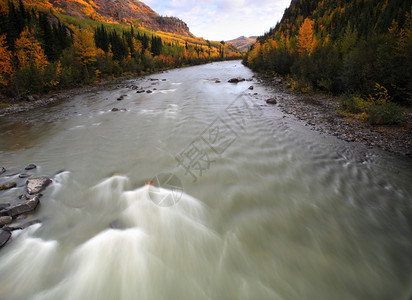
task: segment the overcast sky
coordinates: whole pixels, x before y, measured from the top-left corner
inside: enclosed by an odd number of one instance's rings
[[[140,0],[162,16],[173,16],[183,20],[189,26],[190,30],[195,36],[217,41],[234,39],[240,36],[250,36],[261,35],[275,25],[282,17],[284,11],[290,4],[291,0],[189,0]]]

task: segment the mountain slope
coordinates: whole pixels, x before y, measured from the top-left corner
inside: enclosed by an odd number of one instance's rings
[[[236,47],[241,51],[247,51],[251,45],[253,45],[256,41],[256,36],[250,37],[249,37],[242,36],[235,39],[227,41],[227,43],[228,43]]]
[[[188,37],[193,37],[186,23],[176,18],[170,17],[162,17],[141,1],[133,0],[117,0],[115,1],[109,0],[25,0],[24,3],[30,5],[36,5],[53,8],[58,12],[82,19],[88,19],[101,22],[112,23],[138,23],[141,27],[149,28],[155,31],[161,31],[168,32]]]
[[[337,94],[350,92],[361,94],[365,99],[378,94],[377,90],[388,96],[386,99],[407,105],[412,103],[412,33],[412,2],[408,0],[293,0],[289,8],[285,10],[282,20],[266,34],[257,38],[257,42],[245,57],[244,63],[258,71],[267,71],[294,78],[293,86],[297,89],[307,92],[313,89],[319,89]]]

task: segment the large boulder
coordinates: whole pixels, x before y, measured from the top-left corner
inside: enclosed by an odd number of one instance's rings
[[[52,180],[46,177],[41,177],[37,178],[32,178],[27,180],[26,184],[26,188],[29,195],[33,195],[39,193],[47,187],[52,181]]]
[[[39,203],[39,198],[38,196],[34,196],[34,197],[30,199],[23,203],[18,204],[10,207],[5,210],[2,211],[2,214],[6,214],[11,217],[14,217],[23,214],[31,212],[35,210]]]

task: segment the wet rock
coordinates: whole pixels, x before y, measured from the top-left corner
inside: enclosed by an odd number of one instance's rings
[[[23,214],[31,212],[36,209],[39,203],[39,198],[40,197],[36,196],[23,203],[15,205],[10,207],[4,211],[1,213],[5,213],[9,216],[14,217]]]
[[[162,79],[162,81],[167,81],[167,79]]]
[[[236,83],[240,82],[245,81],[245,79],[240,77],[236,77],[238,78],[233,78],[228,81],[230,83]]]
[[[34,164],[30,164],[26,166],[25,169],[26,170],[32,170],[37,168],[38,167]]]
[[[11,236],[11,233],[7,231],[5,231],[0,229],[0,248],[4,246],[7,243]]]
[[[4,226],[2,229],[6,231],[10,231],[21,230],[25,229],[35,224],[41,223],[41,220],[36,219],[16,226]]]
[[[9,207],[11,205],[8,203],[1,203],[0,206],[0,211]]]
[[[36,100],[34,97],[35,96],[30,95],[26,97],[26,100],[30,102],[32,102]]]
[[[0,190],[7,190],[13,188],[17,186],[16,182],[10,182],[6,183],[0,186]]]
[[[16,219],[17,221],[26,219],[27,217],[27,215],[20,215],[16,217]]]
[[[10,224],[12,221],[12,217],[10,216],[1,216],[0,219],[0,227],[2,227],[7,224]]]
[[[159,81],[159,79],[153,78],[151,78],[150,81]]]
[[[221,83],[221,80],[216,80],[215,83]]]
[[[139,89],[141,90],[137,90],[136,93],[143,93],[146,91],[143,89]]]
[[[27,178],[33,175],[30,174],[22,173],[23,174],[19,174],[19,178]]]
[[[6,169],[4,167],[0,167],[0,175],[6,172]]]
[[[115,112],[120,110],[118,108],[114,108],[110,111]]]
[[[26,188],[29,195],[37,194],[38,193],[45,189],[52,181],[52,180],[46,177],[38,177],[40,178],[36,178],[28,179],[26,183]]]
[[[254,86],[251,86],[247,89],[252,90],[254,89]]]
[[[149,94],[153,92],[151,90],[147,90],[147,91],[145,92]]]
[[[270,98],[266,100],[266,103],[269,104],[277,104],[277,100],[274,98]]]

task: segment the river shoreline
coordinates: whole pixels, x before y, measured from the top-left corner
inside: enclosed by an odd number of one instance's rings
[[[339,112],[339,105],[338,98],[323,94],[311,95],[303,95],[293,91],[289,88],[278,77],[271,81],[257,75],[257,81],[268,86],[273,97],[277,102],[277,106],[285,115],[300,121],[310,128],[323,134],[331,135],[348,142],[355,142],[363,144],[371,148],[377,147],[382,150],[399,155],[408,157],[412,157],[412,116],[410,110],[408,112],[406,125],[400,126],[373,126],[362,122],[354,117],[348,116],[342,116]],[[21,112],[25,112],[49,105],[55,104],[72,98],[80,94],[97,92],[109,88],[124,88],[130,86],[129,79],[135,79],[126,77],[102,82],[94,85],[69,89],[35,98],[31,97],[31,101],[23,100],[15,100],[11,102],[9,107],[0,107],[0,117]],[[255,93],[254,96],[259,99],[262,96]]]
[[[412,158],[412,115],[410,111],[407,112],[407,121],[405,125],[401,126],[382,125],[378,126],[365,123],[353,116],[347,115],[341,115],[340,110],[339,99],[325,94],[305,95],[296,92],[287,87],[280,78],[276,78],[271,82],[264,78],[259,78],[259,81],[264,83],[271,87],[273,95],[277,102],[277,105],[283,113],[292,118],[300,121],[310,128],[323,134],[331,135],[347,142],[354,142],[363,144],[370,148],[378,148],[387,152]]]

